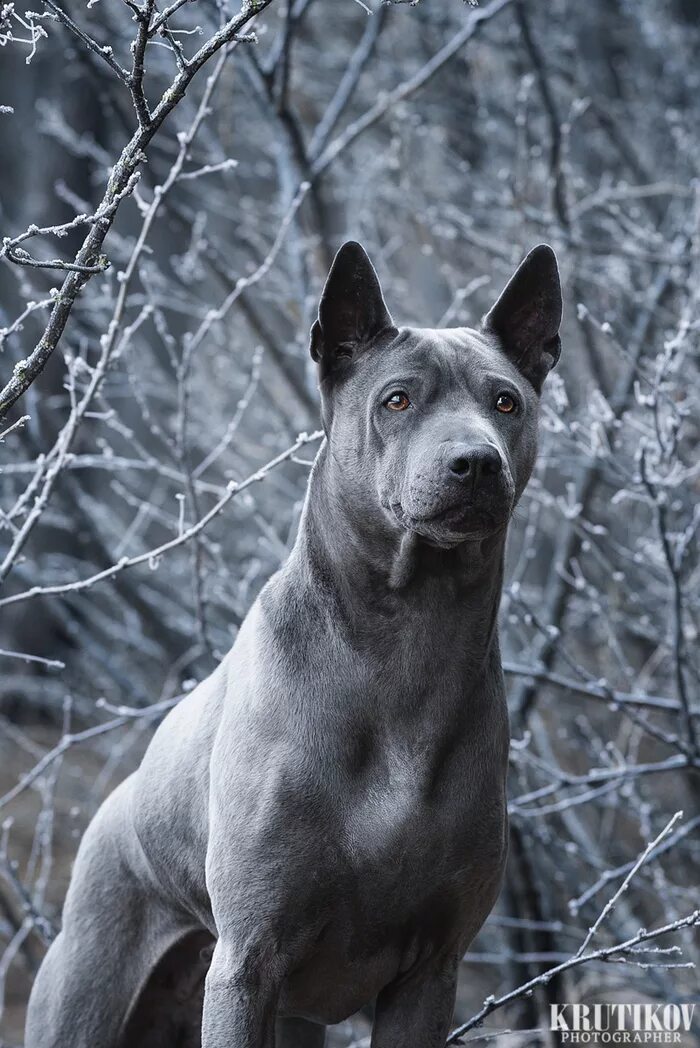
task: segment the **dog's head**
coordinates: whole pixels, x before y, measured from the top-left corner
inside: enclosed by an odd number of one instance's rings
[[[386,307],[375,270],[361,245],[351,242],[341,247],[329,273],[311,335],[311,355],[318,362],[324,424],[343,499],[368,523],[379,517],[393,528],[413,532],[433,545],[448,548],[468,539],[482,538],[504,529],[532,471],[536,452],[538,401],[543,382],[560,354],[561,293],[556,258],[550,247],[541,244],[526,257],[478,328],[432,329],[396,328]]]

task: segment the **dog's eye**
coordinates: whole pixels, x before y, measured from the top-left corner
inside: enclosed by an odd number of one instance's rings
[[[408,395],[402,391],[397,391],[393,393],[383,402],[385,407],[390,410],[398,412],[406,410],[410,405],[410,401]]]
[[[495,406],[499,412],[507,414],[514,413],[518,407],[517,402],[513,396],[505,392],[501,392],[497,397]]]

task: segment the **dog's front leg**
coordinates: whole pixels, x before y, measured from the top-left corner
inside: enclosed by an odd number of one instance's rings
[[[262,955],[245,950],[223,935],[218,940],[206,980],[202,1027],[202,1048],[274,1048],[274,1033],[279,982],[276,978],[274,966],[266,962]]]
[[[449,1031],[454,1009],[459,958],[452,955],[447,958],[435,958],[408,975],[385,987],[378,996],[371,1042],[371,1048],[443,1048]]]

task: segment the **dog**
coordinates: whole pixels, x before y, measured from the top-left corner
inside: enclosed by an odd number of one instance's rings
[[[526,257],[478,328],[420,329],[394,326],[372,263],[359,243],[341,247],[325,284],[309,347],[318,366],[324,439],[314,463],[296,543],[287,562],[262,588],[222,665],[169,713],[156,732],[139,768],[105,800],[80,842],[61,927],[38,972],[27,1013],[26,1048],[171,1048],[322,1048],[326,1028],[374,1002],[372,1048],[439,1048],[450,1031],[459,961],[496,902],[507,852],[506,780],[509,734],[497,625],[507,527],[535,463],[539,396],[547,374],[559,359],[562,302],[557,262],[551,247],[539,245]]]

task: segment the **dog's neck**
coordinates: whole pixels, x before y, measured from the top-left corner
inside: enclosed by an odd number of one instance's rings
[[[505,530],[487,539],[463,542],[450,549],[435,548],[412,533],[400,530],[378,510],[373,516],[364,513],[345,496],[329,457],[322,449],[313,468],[293,560],[302,567],[305,580],[327,607],[329,598],[336,613],[338,629],[347,629],[355,640],[376,629],[399,636],[409,643],[412,625],[421,630],[435,630],[445,643],[451,636],[461,651],[466,636],[471,663],[483,663],[494,646],[503,575]]]

